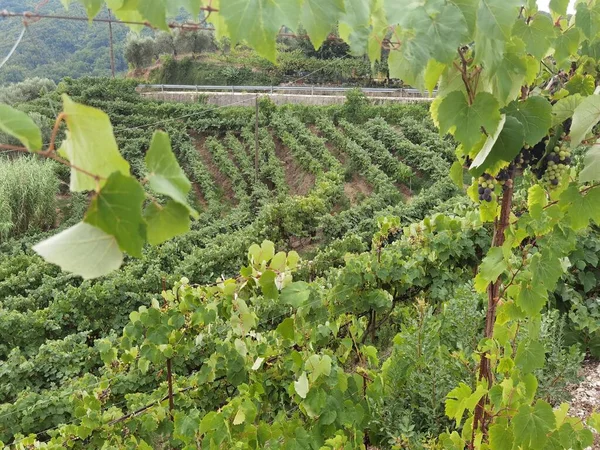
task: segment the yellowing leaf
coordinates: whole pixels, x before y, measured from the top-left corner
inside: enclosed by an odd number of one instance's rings
[[[123,255],[114,236],[108,234],[98,228],[82,222],[34,246],[33,250],[49,262],[58,265],[61,269],[75,274],[87,279],[97,278],[105,275],[119,268],[123,260]]]
[[[246,419],[245,413],[244,412],[242,408],[240,407],[237,412],[235,416],[233,421],[233,425],[239,425],[243,423]]]
[[[309,385],[307,376],[306,372],[302,372],[301,376],[299,377],[298,381],[294,382],[294,388],[296,392],[301,398],[305,399],[309,391]]]
[[[109,118],[105,113],[95,108],[75,103],[65,93],[63,97],[64,109],[68,129],[67,138],[63,143],[63,152],[72,165],[104,179],[99,181],[101,187],[113,172],[118,172],[124,175],[129,175],[129,163],[120,155]],[[70,185],[71,191],[77,192],[97,189],[96,181],[92,177],[72,168]]]
[[[543,209],[548,203],[546,192],[539,184],[534,184],[528,191],[528,206],[529,212],[532,218],[539,220],[541,216]]]
[[[0,104],[0,130],[16,138],[23,143],[26,148],[31,151],[39,151],[42,147],[42,138],[41,131],[29,116],[23,112],[4,104]]]

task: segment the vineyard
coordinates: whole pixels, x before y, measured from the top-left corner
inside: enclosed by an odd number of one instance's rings
[[[351,96],[345,105],[328,107],[282,106],[260,101],[257,117],[254,108],[214,108],[201,104],[172,104],[142,100],[130,82],[88,79],[61,82],[56,90],[19,106],[48,127],[63,94],[108,112],[124,155],[137,175],[143,177],[143,160],[156,128],[169,132],[173,151],[193,185],[188,201],[201,213],[189,233],[144,251],[142,258],[127,260],[121,270],[97,281],[84,281],[45,262],[29,249],[46,231],[3,238],[0,265],[1,318],[0,325],[0,440],[26,447],[35,441],[50,439],[48,446],[154,448],[235,447],[244,441],[252,447],[321,448],[356,447],[366,439],[383,447],[422,445],[433,434],[454,426],[445,416],[444,398],[458,382],[470,382],[477,366],[470,358],[483,329],[465,329],[463,322],[481,323],[481,296],[473,292],[472,279],[478,257],[489,249],[490,230],[449,175],[454,143],[435,132],[423,104],[371,106]],[[556,290],[556,306],[580,312],[581,320],[565,318],[550,310],[544,317],[541,340],[552,364],[537,370],[540,392],[552,403],[566,400],[564,386],[576,380],[583,348],[598,348],[597,332],[584,322],[595,283],[599,234],[592,230],[580,240],[570,256],[578,269],[565,275]],[[59,228],[66,228],[81,218],[85,197],[59,189]],[[169,376],[172,381],[174,413],[167,404]],[[63,186],[69,174],[53,166]],[[339,433],[348,426],[356,433]]]
[[[203,102],[180,104],[143,99],[130,79],[29,80],[0,89],[0,449],[53,449],[526,450],[599,448],[600,266],[600,4],[596,1],[551,0],[544,11],[534,0],[334,0],[227,0],[123,1],[79,0],[88,17],[57,17],[26,11],[15,51],[29,24],[39,20],[96,20],[106,6],[121,25],[164,32],[128,40],[128,58],[147,68],[143,57],[159,57],[171,75],[197,80],[207,69],[193,63],[210,42],[219,44],[219,65],[244,54],[272,71],[284,52],[325,57],[313,71],[328,76],[368,77],[387,66],[387,77],[437,94],[430,104],[372,104],[360,90],[349,90],[344,104],[329,106],[279,105],[257,97],[256,107],[213,107]],[[220,69],[216,78],[251,76],[241,60]],[[191,58],[177,58],[184,42],[195,40]],[[330,57],[338,50],[352,57],[350,64]],[[14,19],[19,14],[3,10],[1,16]],[[315,74],[298,74],[297,83]]]
[[[29,433],[39,433],[58,424],[78,420],[73,395],[88,385],[90,394],[100,388],[112,392],[103,400],[101,411],[114,415],[117,407],[124,411],[163,395],[164,369],[160,364],[137,375],[130,374],[106,355],[116,350],[118,331],[129,324],[131,311],[151,305],[164,286],[176,285],[175,293],[192,285],[212,283],[219,277],[236,277],[248,262],[248,250],[254,243],[273,242],[277,251],[288,251],[288,261],[300,254],[305,262],[294,263],[294,285],[301,287],[307,316],[328,314],[329,298],[347,274],[337,272],[348,252],[361,252],[372,246],[371,237],[378,229],[377,217],[397,216],[406,224],[420,220],[433,209],[452,210],[460,192],[448,177],[453,143],[438,136],[428,119],[425,105],[369,107],[362,111],[364,124],[355,124],[351,107],[278,107],[263,101],[259,107],[258,160],[255,151],[254,108],[212,109],[208,106],[158,103],[143,100],[134,92],[132,83],[90,79],[60,83],[57,90],[20,106],[26,112],[50,123],[62,93],[108,112],[124,155],[135,171],[140,169],[154,129],[164,129],[171,137],[173,150],[193,185],[190,200],[202,213],[188,234],[145,252],[140,260],[128,260],[121,271],[94,283],[59,271],[32,253],[29,245],[45,233],[2,240],[0,345],[2,384],[0,395],[0,439],[7,443]],[[341,312],[359,299],[362,287],[354,286],[345,294],[348,303],[338,296],[330,319],[336,324],[353,312],[358,320],[364,313],[389,308],[387,295],[372,285],[373,303]],[[270,323],[254,325],[266,335],[277,336],[278,319],[289,307],[268,305],[253,293],[247,307],[248,327],[257,313]],[[187,389],[205,363],[182,357],[172,358],[178,387]],[[62,229],[80,218],[83,197],[75,195],[64,199]],[[223,336],[213,332],[195,352],[208,352]],[[174,352],[191,343],[179,330],[179,344],[160,343]],[[250,356],[236,362],[242,372]],[[162,357],[156,352],[147,362],[158,363]],[[240,372],[239,379],[230,389],[248,381]],[[321,341],[336,330],[322,330]],[[280,398],[293,408],[293,397]],[[470,248],[460,253],[464,259],[474,248]],[[103,369],[100,357],[112,364]],[[214,320],[234,320],[227,314]],[[204,387],[219,388],[218,381]],[[58,176],[69,182],[56,166]],[[290,346],[292,339],[277,345]]]

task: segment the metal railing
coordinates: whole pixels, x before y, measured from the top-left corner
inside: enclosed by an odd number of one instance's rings
[[[219,91],[234,93],[262,92],[273,93],[279,92],[290,93],[309,93],[310,95],[332,93],[346,92],[356,88],[344,87],[314,86],[310,85],[302,86],[297,85],[293,86],[239,86],[191,85],[146,84],[140,84],[137,89],[146,90],[175,91],[190,91],[194,92]],[[358,88],[366,94],[393,94],[390,96],[407,97],[432,97],[436,95],[437,91],[433,91],[431,95],[427,92],[424,93],[416,89],[410,88]]]

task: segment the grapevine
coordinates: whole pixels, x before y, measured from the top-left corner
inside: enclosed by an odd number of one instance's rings
[[[195,17],[203,7],[217,36],[246,44],[274,63],[277,55],[276,39],[282,27],[303,28],[317,48],[335,27],[354,53],[387,61],[390,77],[438,94],[428,111],[443,140],[427,125],[418,128],[419,108],[378,107],[354,96],[345,105],[308,113],[302,108],[256,114],[261,126],[256,135],[247,128],[255,112],[246,108],[223,114],[204,105],[143,105],[159,122],[149,121],[133,101],[112,102],[109,94],[66,82],[51,98],[61,106],[49,145],[43,145],[42,130],[24,110],[0,104],[0,129],[20,144],[4,143],[0,148],[64,163],[71,192],[90,193],[86,210],[56,234],[48,233],[23,256],[22,249],[0,261],[3,267],[45,261],[94,282],[61,274],[59,286],[34,273],[29,279],[39,293],[37,312],[26,308],[27,288],[21,286],[2,309],[0,350],[16,365],[21,360],[43,364],[42,344],[49,339],[76,346],[83,333],[93,333],[95,351],[106,366],[82,364],[92,352],[83,349],[74,372],[95,372],[63,382],[52,364],[56,393],[29,382],[18,396],[2,392],[13,403],[0,409],[9,418],[0,430],[9,446],[59,448],[283,448],[342,449],[420,445],[449,449],[584,448],[592,444],[600,419],[596,412],[581,420],[570,416],[567,404],[553,405],[537,391],[547,358],[543,320],[557,291],[570,300],[568,318],[587,334],[598,332],[589,307],[572,292],[595,290],[589,236],[600,223],[600,94],[593,90],[600,19],[597,0],[578,1],[573,16],[565,1],[550,1],[550,14],[538,10],[537,3],[512,0],[424,1],[324,2],[285,0],[279,2],[227,0],[204,2],[173,2]],[[411,334],[402,334],[407,317],[415,319],[417,362],[452,360],[458,374],[441,394],[436,389],[431,410],[440,408],[438,397],[445,397],[445,426],[423,439],[407,426],[392,442],[377,431],[389,411],[377,409],[391,396],[386,386],[392,365],[409,380],[411,367],[396,364]],[[472,341],[459,350],[423,345],[428,301],[443,310],[457,305],[446,301],[456,296],[486,305],[469,325]],[[238,208],[222,207],[217,184],[187,135],[189,129],[207,135],[211,152],[235,186]],[[143,21],[168,31],[168,2],[105,2],[119,19]],[[275,137],[288,146],[301,166],[318,176],[307,196],[287,196],[286,171],[277,157]],[[375,195],[357,204],[342,204],[346,173],[362,175]],[[226,131],[237,159],[257,152],[260,164],[251,182],[247,163],[234,164],[219,139]],[[423,183],[419,195],[402,203],[396,184],[413,174]],[[314,266],[291,248],[299,241],[308,249],[321,239],[328,245]],[[105,1],[80,0],[90,17],[97,16]],[[453,206],[444,201],[466,187],[471,203],[460,197]],[[286,114],[291,110],[306,118],[304,128]],[[112,127],[112,120],[132,124],[127,130]],[[579,350],[594,350],[587,336]],[[447,208],[444,214],[430,214],[433,207]],[[424,359],[421,350],[441,358]]]

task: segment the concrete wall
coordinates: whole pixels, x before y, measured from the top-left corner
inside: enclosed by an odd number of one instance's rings
[[[166,91],[164,92],[144,92],[140,95],[150,99],[177,102],[197,102],[199,98],[206,98],[206,103],[219,106],[254,106],[257,94],[244,93],[210,92],[186,92]],[[268,96],[276,105],[289,104],[301,104],[317,106],[322,106],[338,104],[343,104],[346,96],[324,95],[275,94],[258,94],[262,97]],[[368,98],[375,104],[380,104],[388,102],[399,102],[403,103],[424,102],[432,101],[432,98],[405,97],[371,97]]]

